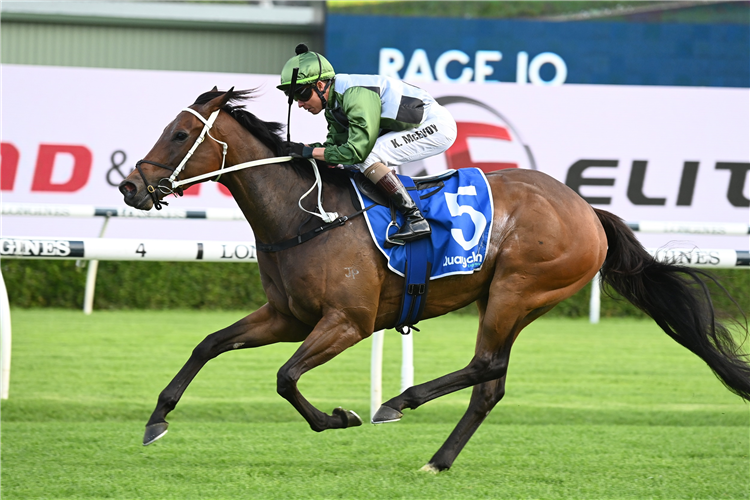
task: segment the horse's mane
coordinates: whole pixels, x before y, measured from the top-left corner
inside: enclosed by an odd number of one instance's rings
[[[244,108],[244,102],[256,97],[257,89],[248,89],[246,90],[230,90],[228,102],[221,109],[230,115],[241,125],[266,146],[277,156],[283,155],[283,144],[284,140],[281,135],[285,127],[283,123],[263,121]],[[348,173],[340,169],[330,169],[318,162],[320,174],[323,180],[339,186],[350,186]],[[314,179],[314,175],[307,160],[296,160],[282,165],[292,169],[299,175],[306,178]],[[196,100],[194,104],[199,105],[205,104],[215,98],[224,94],[225,91],[214,90],[201,94]]]

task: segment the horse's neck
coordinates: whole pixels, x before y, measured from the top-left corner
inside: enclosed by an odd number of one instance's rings
[[[300,225],[309,216],[300,210],[297,204],[299,199],[313,185],[310,179],[303,178],[287,165],[281,164],[269,164],[250,168],[228,175],[225,184],[232,194],[251,226],[256,239],[265,243],[274,243],[295,236]],[[247,154],[242,158],[232,159],[234,164],[265,158],[273,157],[269,151],[258,155],[256,147],[256,152]],[[311,197],[316,193],[311,193]]]

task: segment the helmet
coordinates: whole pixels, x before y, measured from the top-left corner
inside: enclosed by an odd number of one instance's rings
[[[281,73],[281,84],[276,87],[283,91],[288,91],[291,86],[292,75],[294,68],[299,68],[296,84],[301,85],[305,85],[314,83],[320,80],[330,80],[335,76],[335,72],[329,61],[323,56],[315,52],[311,52],[305,44],[300,44],[294,49],[297,55],[288,60],[284,66]]]

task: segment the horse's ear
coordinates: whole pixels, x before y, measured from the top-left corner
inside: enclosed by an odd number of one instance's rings
[[[212,90],[210,91],[213,92],[217,92],[218,90],[217,86],[214,86]]]
[[[228,91],[206,103],[205,108],[210,112],[212,112],[225,106],[233,96],[233,91],[234,87],[228,90]]]

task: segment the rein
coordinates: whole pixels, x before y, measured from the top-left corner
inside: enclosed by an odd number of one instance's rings
[[[301,244],[331,229],[342,226],[349,220],[363,214],[370,209],[377,206],[375,203],[365,208],[361,209],[350,215],[346,216],[341,216],[334,220],[324,225],[291,238],[275,244],[266,244],[256,240],[256,249],[261,252],[268,253],[272,253],[288,249]]]

